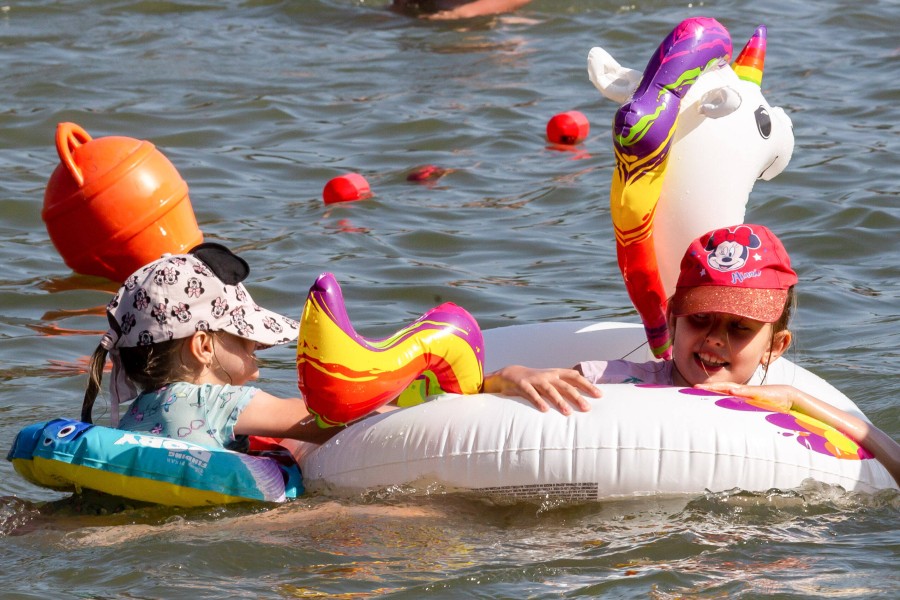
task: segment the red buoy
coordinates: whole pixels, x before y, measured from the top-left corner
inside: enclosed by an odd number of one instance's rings
[[[323,191],[323,198],[325,204],[354,201],[368,198],[372,196],[372,192],[368,181],[361,175],[354,173],[348,174],[336,177],[328,181]]]
[[[589,133],[590,127],[589,121],[584,114],[578,111],[569,111],[555,115],[551,118],[547,125],[546,131],[548,140],[553,143],[564,145],[575,145],[586,139]]]

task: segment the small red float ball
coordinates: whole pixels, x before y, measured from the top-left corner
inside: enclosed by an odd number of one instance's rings
[[[407,175],[407,181],[414,182],[425,182],[437,180],[449,172],[449,170],[434,165],[428,164],[417,167]]]
[[[323,191],[323,197],[325,204],[354,201],[368,198],[372,196],[370,185],[363,176],[355,173],[345,174],[332,179],[327,183]]]
[[[550,142],[563,145],[574,145],[579,143],[585,139],[589,133],[590,125],[588,120],[584,114],[578,111],[569,111],[555,115],[551,118],[547,125],[547,137]]]

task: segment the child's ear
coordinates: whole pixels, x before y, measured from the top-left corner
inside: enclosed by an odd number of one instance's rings
[[[785,329],[774,334],[770,348],[762,357],[762,362],[764,365],[768,365],[786,352],[790,346],[792,341],[792,334],[789,330]]]
[[[213,336],[210,332],[204,331],[196,331],[188,340],[187,346],[190,357],[202,366],[207,366],[211,364],[214,353],[214,345]]]

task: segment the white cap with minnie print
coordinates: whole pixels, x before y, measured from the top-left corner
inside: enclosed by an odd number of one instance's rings
[[[224,331],[256,342],[265,347],[289,343],[297,338],[299,325],[296,321],[258,306],[241,282],[249,275],[249,267],[245,261],[220,244],[204,243],[185,254],[165,256],[141,268],[128,278],[107,307],[110,328],[104,337],[110,348],[132,347],[189,337],[197,331]]]

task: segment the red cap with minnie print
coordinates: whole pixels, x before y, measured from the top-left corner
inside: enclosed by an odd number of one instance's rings
[[[682,259],[680,274],[670,306],[674,316],[682,316],[700,313],[728,313],[768,323],[778,321],[784,310],[789,290],[799,279],[790,264],[789,256],[779,239],[768,229],[762,225],[746,224],[719,229],[708,233],[693,241]]]

